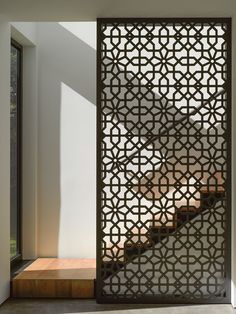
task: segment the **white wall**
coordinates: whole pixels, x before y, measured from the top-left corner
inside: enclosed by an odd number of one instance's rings
[[[94,48],[96,44],[96,23],[77,23],[71,24],[66,28],[58,23],[39,23],[38,30],[39,86],[38,93],[39,97],[38,112],[38,256],[81,257],[95,257],[96,251],[95,235],[96,231],[96,174],[95,170],[96,148],[95,94],[96,88],[96,52]],[[85,37],[81,40],[81,26]],[[89,37],[89,43],[84,42]]]
[[[33,22],[26,22],[28,23],[22,22],[11,22],[11,36],[22,45],[25,46],[31,46],[36,44],[36,24]]]
[[[10,93],[10,60],[9,56],[10,46],[10,26],[8,22],[3,21],[0,16],[0,50],[1,54],[0,63],[0,136],[0,304],[8,297],[10,284],[10,241],[10,105],[9,107],[10,99],[9,97]]]
[[[22,206],[22,237],[23,259],[33,259],[37,257],[37,181],[38,137],[37,131],[38,107],[38,96],[37,92],[38,84],[38,72],[37,51],[37,47],[28,45],[23,47],[23,103],[22,132],[22,152],[23,150],[22,159]]]
[[[23,218],[23,258],[28,259],[40,256],[80,257],[95,257],[95,236],[96,230],[95,193],[95,157],[96,153],[95,126],[95,109],[96,27],[96,23],[35,23],[13,22],[11,29],[11,36],[23,46],[23,185],[23,200],[22,204]]]

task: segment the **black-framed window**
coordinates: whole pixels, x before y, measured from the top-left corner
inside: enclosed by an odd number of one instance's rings
[[[22,93],[22,47],[12,39],[11,44],[11,59],[10,104],[10,174],[10,184],[11,188],[10,193],[10,251],[11,262],[21,259],[22,254],[21,237],[21,115]]]

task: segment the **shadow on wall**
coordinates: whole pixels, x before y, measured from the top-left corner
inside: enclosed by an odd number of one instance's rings
[[[95,106],[96,92],[96,50],[66,29],[58,23],[38,23],[39,71],[39,110],[38,114],[39,132],[39,156],[38,171],[39,175],[38,198],[39,207],[38,212],[38,256],[54,256],[72,258],[95,257],[96,209],[95,201],[96,189],[95,185],[96,133]],[[88,23],[88,28],[84,27],[84,31],[88,30],[86,36],[91,37],[89,31],[94,30],[94,37],[96,33],[96,23]],[[76,28],[79,23],[73,23]]]

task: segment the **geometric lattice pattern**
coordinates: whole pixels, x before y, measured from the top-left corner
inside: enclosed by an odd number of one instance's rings
[[[174,302],[178,303],[195,302],[224,303],[230,300],[230,120],[230,49],[230,19],[98,19],[98,218],[97,297],[100,302]]]

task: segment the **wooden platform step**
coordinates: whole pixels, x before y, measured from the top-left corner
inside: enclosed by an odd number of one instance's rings
[[[29,297],[40,298],[94,298],[94,285],[96,270],[96,259],[70,259],[48,258],[39,258],[25,269],[12,280],[12,297],[16,297],[20,298],[24,297],[31,298]]]

